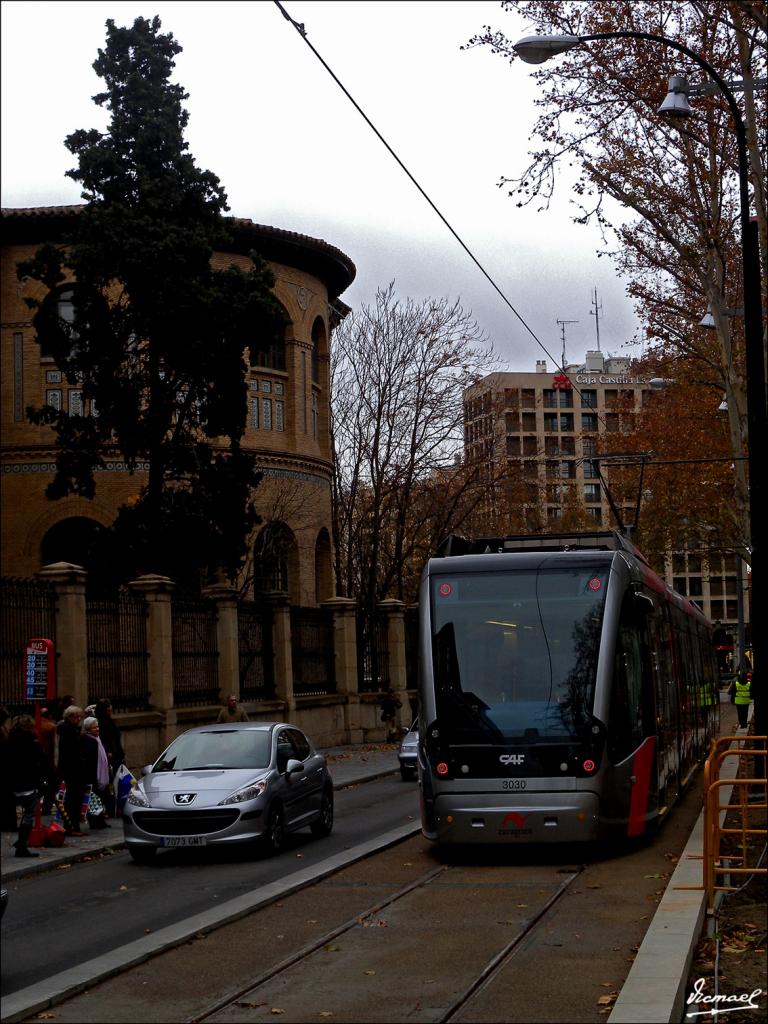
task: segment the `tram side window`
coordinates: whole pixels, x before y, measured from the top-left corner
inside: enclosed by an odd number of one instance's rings
[[[649,710],[649,686],[643,687],[644,674],[649,683],[652,677],[647,636],[647,628],[643,615],[638,612],[632,594],[628,593],[624,599],[617,636],[608,730],[608,753],[612,763],[616,764],[627,758],[643,741]]]

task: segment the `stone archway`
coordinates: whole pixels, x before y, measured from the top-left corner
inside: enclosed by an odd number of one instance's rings
[[[81,566],[89,572],[96,567],[96,555],[94,551],[95,544],[104,528],[101,523],[91,518],[83,516],[71,516],[57,522],[46,531],[40,543],[40,561],[42,566],[58,562],[67,562]]]

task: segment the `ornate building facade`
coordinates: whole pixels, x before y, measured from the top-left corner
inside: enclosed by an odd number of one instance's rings
[[[263,521],[254,537],[242,582],[243,588],[286,590],[293,604],[311,606],[334,595],[332,548],[332,451],[330,435],[329,341],[334,325],[350,311],[339,297],[355,278],[355,266],[343,252],[322,240],[236,218],[227,223],[232,240],[226,251],[214,252],[214,265],[249,267],[249,251],[256,250],[272,269],[275,278],[274,293],[285,311],[284,335],[252,359],[247,371],[248,423],[242,446],[255,453],[264,474],[255,501]],[[29,577],[44,565],[62,561],[80,564],[90,530],[111,524],[120,506],[134,498],[144,480],[142,470],[130,475],[119,461],[111,461],[98,473],[95,498],[47,499],[45,492],[55,470],[54,436],[50,428],[29,423],[25,409],[50,404],[73,413],[86,412],[81,388],[69,382],[37,342],[26,297],[43,298],[45,289],[36,282],[17,279],[17,263],[31,257],[42,242],[60,243],[71,228],[79,206],[2,210],[1,327],[0,453],[3,575]],[[66,318],[71,299],[65,282],[58,292],[59,315]]]

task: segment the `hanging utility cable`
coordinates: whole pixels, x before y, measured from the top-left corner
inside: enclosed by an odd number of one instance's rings
[[[315,56],[355,108],[387,150],[463,249],[528,333],[559,370],[565,373],[565,369],[547,349],[494,280],[406,166],[362,109],[334,72],[308,39],[304,24],[294,21],[279,0],[272,0],[283,15],[294,27]]]

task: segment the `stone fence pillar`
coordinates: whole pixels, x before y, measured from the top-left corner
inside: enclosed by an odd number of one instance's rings
[[[65,562],[57,562],[44,567],[36,574],[39,579],[54,585],[56,593],[55,623],[56,629],[56,667],[57,695],[71,694],[78,706],[85,708],[88,703],[89,688],[87,625],[85,592],[87,573],[81,567]]]
[[[333,616],[335,673],[337,693],[347,698],[344,709],[346,743],[362,743],[365,737],[360,719],[358,685],[356,614],[357,603],[352,599],[337,597],[322,602],[322,607],[331,610]]]
[[[238,590],[224,584],[217,584],[206,588],[204,592],[205,596],[215,601],[217,609],[217,645],[219,654],[218,665],[219,698],[223,704],[231,693],[240,700],[239,646],[238,617]]]
[[[294,697],[292,659],[290,608],[289,596],[286,592],[276,591],[267,594],[266,598],[271,605],[273,613],[273,641],[275,692],[276,699],[284,702],[286,706],[286,717],[292,716],[296,706]]]
[[[166,576],[148,574],[128,583],[128,587],[142,594],[148,605],[147,636],[149,690],[149,706],[164,715],[164,734],[160,737],[161,749],[176,736],[177,717],[174,704],[173,642],[171,604],[171,593],[175,586],[174,582]]]
[[[387,599],[378,604],[378,611],[387,617],[387,634],[389,673],[390,686],[396,693],[404,706],[396,712],[396,727],[403,727],[403,713],[410,714],[410,706],[406,692],[407,682],[405,632],[405,603],[396,599]],[[407,724],[410,725],[410,718]]]

